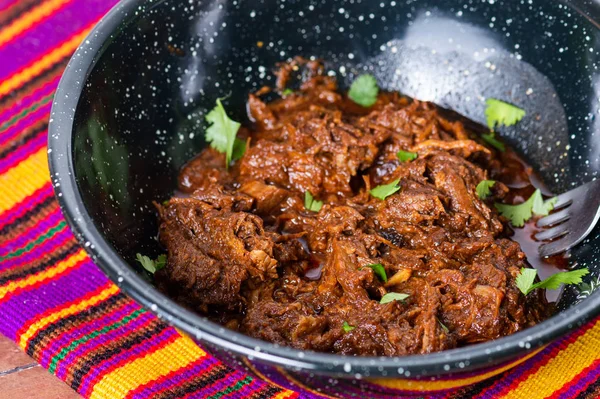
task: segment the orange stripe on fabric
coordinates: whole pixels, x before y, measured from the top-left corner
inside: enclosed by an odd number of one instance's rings
[[[0,30],[0,46],[5,44],[18,35],[23,33],[37,23],[48,17],[72,0],[49,0],[25,13],[6,27]]]
[[[0,214],[4,213],[39,189],[49,181],[49,174],[47,156],[47,148],[43,147],[26,159],[22,161],[12,168],[8,170],[0,176],[0,187],[6,187],[11,189],[4,190],[0,198]]]
[[[597,359],[600,348],[600,320],[594,326],[568,346],[559,352],[535,373],[531,374],[527,379],[519,384],[517,388],[505,394],[502,398],[511,399],[523,399],[546,398],[567,384]]]
[[[95,305],[100,302],[105,300],[111,296],[116,294],[120,291],[117,286],[111,283],[110,282],[109,286],[96,295],[81,301],[77,303],[73,303],[66,308],[62,307],[49,315],[40,319],[32,324],[19,338],[18,344],[24,349],[27,347],[27,343],[34,335],[38,331],[50,324],[60,319],[83,311],[90,307]]]
[[[0,286],[0,301],[9,294],[19,289],[21,289],[51,278],[73,267],[87,258],[84,250],[80,249],[79,251],[52,267],[40,272],[18,280],[11,281],[3,286]]]
[[[34,77],[38,75],[51,66],[65,57],[72,53],[87,35],[96,22],[94,22],[72,37],[40,58],[13,75],[0,84],[0,96],[6,95]]]
[[[126,396],[128,392],[142,385],[159,378],[162,376],[182,368],[195,361],[199,358],[208,355],[204,351],[199,348],[189,337],[181,336],[162,348],[143,357],[139,357],[104,376],[100,381],[95,384],[91,393],[88,399],[100,399],[121,398]]]
[[[388,388],[397,389],[405,391],[438,391],[458,388],[477,383],[492,377],[512,368],[521,363],[531,358],[545,348],[540,348],[517,360],[506,365],[483,374],[465,378],[460,378],[449,380],[430,381],[420,380],[396,379],[368,379],[368,381],[376,385]]]

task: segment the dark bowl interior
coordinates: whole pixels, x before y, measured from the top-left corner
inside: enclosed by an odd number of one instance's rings
[[[135,252],[158,255],[156,214],[152,202],[165,200],[175,191],[178,168],[204,147],[205,112],[213,107],[216,99],[230,93],[225,106],[234,119],[245,122],[245,100],[248,93],[274,82],[272,71],[276,63],[296,55],[326,59],[328,69],[345,88],[357,73],[368,71],[376,76],[382,87],[434,102],[484,123],[485,98],[493,97],[512,102],[528,111],[523,122],[501,134],[538,170],[551,190],[557,192],[594,179],[600,172],[600,133],[597,116],[600,111],[600,32],[597,27],[600,14],[592,2],[581,1],[570,4],[550,0],[512,1],[369,0],[331,1],[281,0],[239,1],[126,1],[122,2],[89,37],[74,57],[57,94],[50,133],[51,165],[59,198],[71,225],[100,266],[131,295],[183,329],[218,346],[278,364],[298,358],[298,351],[276,347],[229,332],[176,306],[137,276],[143,273],[134,261]],[[599,299],[596,294],[580,303],[575,289],[566,289],[559,302],[560,314],[530,331],[494,342],[451,351],[453,359],[470,359],[473,367],[542,345],[595,315]],[[570,264],[590,267],[593,279],[600,275],[600,228],[571,253]],[[439,371],[448,358],[444,354],[379,361],[385,370],[412,369],[425,373]],[[344,373],[340,357],[320,355],[291,366]],[[358,369],[381,375],[366,359],[352,359]]]

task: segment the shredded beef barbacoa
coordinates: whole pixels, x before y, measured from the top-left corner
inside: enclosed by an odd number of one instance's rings
[[[188,197],[175,197],[160,207],[160,241],[168,251],[168,266],[155,274],[157,285],[177,301],[235,330],[271,342],[301,349],[352,355],[393,356],[433,352],[504,336],[534,325],[546,316],[547,303],[541,290],[525,297],[515,285],[515,278],[527,262],[519,244],[511,240],[507,224],[493,208],[493,199],[504,199],[509,189],[499,181],[492,189],[492,200],[480,200],[475,187],[483,180],[514,174],[510,167],[523,175],[522,164],[501,160],[498,151],[485,146],[468,122],[445,118],[444,111],[431,104],[409,99],[396,93],[381,93],[375,105],[364,109],[339,92],[334,78],[321,75],[321,65],[309,61],[299,91],[266,104],[259,95],[249,95],[248,108],[253,127],[240,129],[238,136],[249,143],[243,157],[225,169],[225,155],[208,148],[183,168],[180,175],[180,188]],[[398,180],[401,190],[382,201],[370,195],[369,189]],[[305,209],[304,197],[306,190],[325,203],[318,213]],[[295,62],[280,69],[277,87],[281,90],[299,63]],[[380,304],[380,299],[388,292],[409,294],[408,299]],[[401,163],[396,155],[400,150],[418,153],[418,159]],[[368,265],[382,264],[389,280],[385,283]]]

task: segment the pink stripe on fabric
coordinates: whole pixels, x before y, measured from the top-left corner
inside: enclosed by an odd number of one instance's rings
[[[61,74],[59,73],[52,79],[36,89],[36,90],[25,96],[13,103],[8,107],[1,111],[0,118],[1,124],[14,117],[25,109],[40,101],[44,96],[52,95],[60,80]]]
[[[47,131],[44,130],[39,132],[25,144],[10,152],[7,157],[0,159],[0,174],[4,173],[22,161],[23,161],[33,154],[46,146],[47,142]]]
[[[35,224],[21,234],[8,241],[4,242],[0,249],[0,256],[3,256],[25,246],[32,241],[32,237],[38,237],[45,233],[52,228],[56,227],[58,224],[64,220],[62,214],[58,208],[57,208],[44,218],[39,219]]]
[[[0,59],[11,60],[11,62],[0,63],[0,80],[4,80],[37,60],[46,53],[60,45],[82,29],[95,21],[109,10],[117,2],[113,0],[89,0],[85,2],[73,1],[43,21],[37,24],[27,31],[26,36],[27,40],[18,40],[14,42],[9,42],[0,48]],[[18,42],[18,46],[13,44]]]
[[[24,216],[27,212],[33,208],[38,204],[41,203],[49,198],[54,196],[52,186],[49,182],[46,184],[31,195],[23,200],[21,203],[10,209],[0,213],[0,229],[4,229],[14,222],[17,219]]]

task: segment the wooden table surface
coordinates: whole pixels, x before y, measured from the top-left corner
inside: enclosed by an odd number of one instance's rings
[[[11,341],[0,334],[0,397],[14,399],[81,399],[82,397],[75,392],[67,385],[51,374],[40,366],[31,358],[24,353]]]

